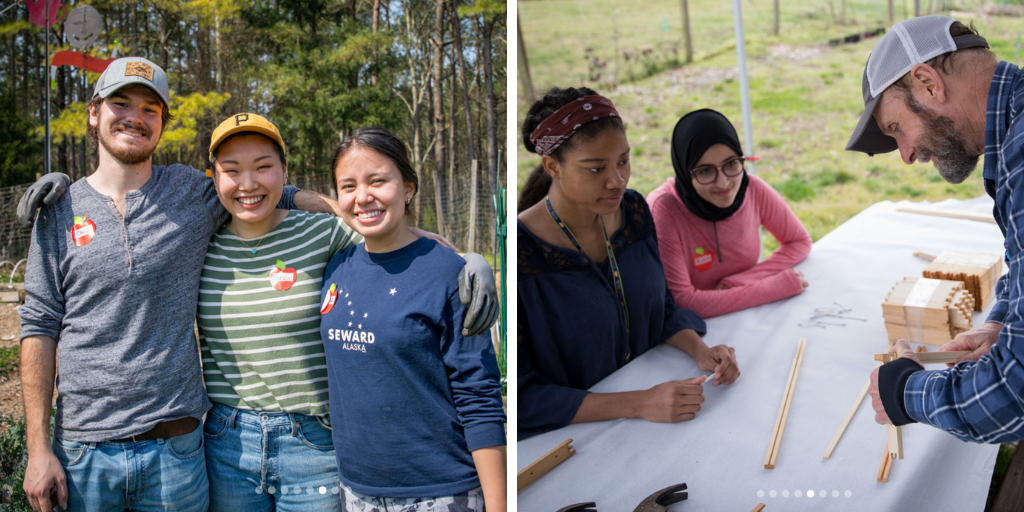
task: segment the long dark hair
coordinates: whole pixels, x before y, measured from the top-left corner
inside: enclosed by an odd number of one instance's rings
[[[561,89],[554,86],[539,100],[532,105],[523,123],[521,132],[525,148],[532,153],[536,153],[535,146],[530,140],[530,136],[536,127],[560,108],[582,96],[599,94],[587,87]],[[519,194],[517,212],[521,212],[542,200],[548,192],[552,184],[552,179],[540,163],[531,173]],[[583,125],[571,138],[564,142],[550,155],[561,163],[564,152],[578,143],[591,140],[603,131],[612,127],[625,131],[620,117],[608,117]]]
[[[410,162],[406,146],[402,140],[387,130],[380,128],[359,128],[356,132],[344,138],[336,150],[332,160],[331,167],[332,186],[337,194],[337,168],[344,155],[354,146],[364,147],[390,159],[400,171],[403,181],[414,185],[413,197],[418,191],[418,177]],[[405,215],[410,216],[414,215],[409,202],[405,206]]]

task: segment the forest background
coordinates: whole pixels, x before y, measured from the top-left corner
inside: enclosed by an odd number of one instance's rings
[[[497,135],[497,127],[505,127],[507,111],[506,2],[497,0],[93,0],[67,3],[68,10],[87,4],[99,10],[104,25],[96,42],[82,51],[94,57],[142,56],[162,66],[170,79],[172,122],[167,126],[154,156],[154,164],[182,163],[207,170],[210,135],[220,121],[238,112],[256,112],[277,124],[288,146],[290,183],[330,195],[330,159],[341,138],[366,125],[390,129],[407,142],[421,180],[415,203],[418,227],[445,235],[463,250],[493,253],[495,225],[493,194],[504,185],[506,137]],[[0,17],[0,190],[32,182],[42,173],[47,35],[51,53],[72,49],[64,37],[64,20],[48,31],[30,22],[26,2],[20,1]],[[97,167],[97,155],[86,139],[87,106],[98,74],[62,65],[51,79],[52,170],[81,179]],[[0,243],[10,259],[27,248],[27,232],[13,229],[13,216],[0,214],[0,223],[11,229]],[[61,0],[36,0],[51,2],[51,9],[60,6]],[[12,204],[16,189],[2,200]]]

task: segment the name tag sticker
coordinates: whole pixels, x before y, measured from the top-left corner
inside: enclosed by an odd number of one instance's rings
[[[84,216],[74,216],[74,225],[72,228],[72,238],[75,245],[80,247],[89,243],[96,234],[96,227],[93,221]]]
[[[337,300],[338,296],[338,292],[336,284],[332,283],[330,287],[327,295],[324,299],[321,310],[320,309],[321,314],[326,314],[330,312],[333,308]]]
[[[285,263],[281,260],[277,260],[275,268],[270,271],[270,283],[275,290],[281,291],[285,291],[291,288],[295,282],[297,277],[297,271],[293,268],[287,267]]]

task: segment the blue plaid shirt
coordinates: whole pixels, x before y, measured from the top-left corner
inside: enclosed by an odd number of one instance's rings
[[[1024,88],[1021,70],[1012,63],[999,62],[988,93],[985,141],[984,177],[986,190],[995,200],[994,216],[1003,233],[1009,272],[997,281],[995,302],[987,321],[1004,323],[997,344],[977,362],[961,363],[952,368],[938,371],[920,371],[911,375],[904,391],[905,408],[912,419],[948,431],[960,439],[988,443],[1001,443],[1024,439],[1024,308],[1024,274],[1021,269],[1024,255],[1024,166]]]

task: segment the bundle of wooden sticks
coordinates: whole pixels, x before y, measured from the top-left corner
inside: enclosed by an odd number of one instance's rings
[[[972,328],[972,318],[974,307],[974,297],[965,289],[964,282],[923,278],[908,277],[895,285],[886,298],[882,306],[886,330],[890,340],[904,339],[910,342],[941,345],[951,340],[957,335]]]
[[[953,251],[943,251],[933,261],[923,272],[923,277],[936,279],[958,281],[963,282],[966,289],[974,298],[974,310],[981,312],[991,303],[995,284],[1002,272],[1002,259],[999,255],[989,254],[966,253]]]

